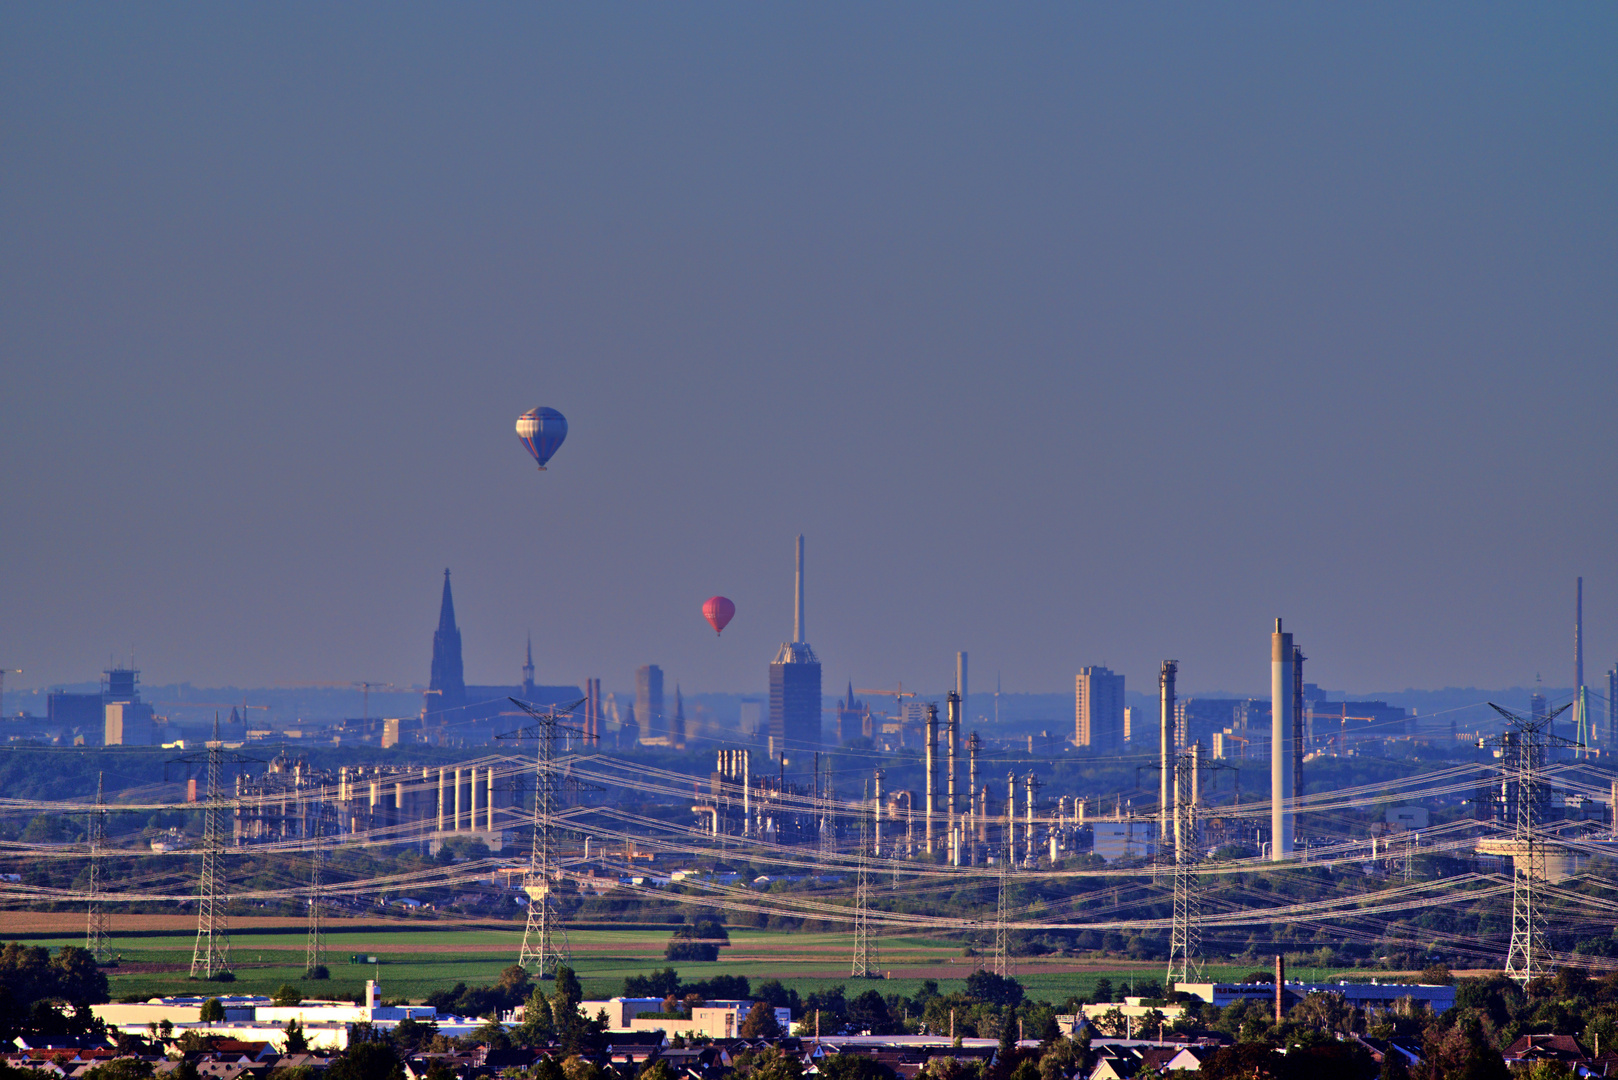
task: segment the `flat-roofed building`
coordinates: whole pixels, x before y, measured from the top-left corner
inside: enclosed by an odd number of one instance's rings
[[[1089,748],[1099,753],[1121,753],[1124,745],[1124,678],[1104,666],[1083,667],[1076,678],[1075,703],[1075,746]]]

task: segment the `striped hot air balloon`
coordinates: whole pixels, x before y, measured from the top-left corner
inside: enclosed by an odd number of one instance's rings
[[[544,471],[548,462],[566,439],[568,428],[566,418],[554,408],[537,407],[522,414],[516,422],[516,433],[535,460],[540,470]]]

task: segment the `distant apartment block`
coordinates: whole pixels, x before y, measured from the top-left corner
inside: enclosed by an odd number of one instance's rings
[[[664,707],[663,684],[663,672],[657,664],[642,665],[636,672],[636,690],[635,713],[641,728],[640,742],[644,745],[670,745],[668,720]]]
[[[1102,666],[1084,667],[1076,678],[1074,745],[1101,753],[1120,753],[1124,745],[1124,677]]]

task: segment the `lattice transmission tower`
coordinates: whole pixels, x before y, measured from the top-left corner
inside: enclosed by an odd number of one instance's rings
[[[207,745],[207,798],[204,814],[204,830],[199,895],[198,928],[190,974],[192,978],[210,979],[221,972],[230,971],[227,902],[219,869],[222,846],[222,744],[216,715],[213,739]]]
[[[112,958],[109,930],[109,919],[101,895],[101,880],[106,831],[106,812],[104,798],[104,774],[99,772],[95,807],[90,816],[88,835],[90,853],[88,893],[86,949],[99,964],[107,964]]]
[[[869,915],[870,887],[869,847],[870,843],[866,814],[862,811],[860,821],[860,841],[857,871],[854,929],[855,944],[850,977],[859,978],[880,978],[878,947],[870,932]]]
[[[1011,969],[1009,950],[1008,906],[1008,881],[1009,865],[1015,843],[1009,829],[1006,847],[999,862],[997,881],[997,903],[994,927],[995,935],[993,950],[993,973],[1003,978],[1010,977]]]
[[[323,841],[327,833],[325,824],[328,808],[323,791],[304,804],[305,837],[311,844],[311,859],[304,978],[309,979],[325,977],[322,972],[325,967],[325,902],[324,869],[327,856],[327,848]]]
[[[226,885],[222,864],[227,803],[222,784],[224,763],[241,764],[262,760],[232,752],[227,755],[220,737],[219,719],[216,712],[212,739],[207,742],[205,754],[171,758],[170,763],[205,764],[207,785],[198,898],[198,928],[190,972],[192,978],[210,979],[230,969]]]
[[[556,871],[554,820],[559,786],[555,765],[557,738],[561,735],[586,733],[561,722],[586,702],[583,698],[561,707],[552,706],[542,711],[515,698],[509,699],[536,721],[518,731],[495,736],[499,739],[537,739],[536,776],[533,821],[533,843],[523,888],[530,901],[518,963],[542,979],[554,978],[558,966],[571,962],[566,932],[552,892]]]
[[[1503,785],[1509,803],[1514,797],[1512,934],[1504,969],[1506,976],[1524,984],[1544,973],[1544,931],[1539,899],[1539,884],[1546,879],[1546,842],[1542,835],[1543,825],[1539,818],[1541,778],[1547,745],[1583,748],[1583,743],[1551,734],[1553,720],[1571,707],[1571,703],[1539,717],[1523,717],[1490,702],[1490,706],[1507,720],[1508,730],[1495,739],[1479,739],[1479,747],[1494,746],[1500,747]]]
[[[1177,753],[1173,761],[1174,800],[1172,810],[1173,846],[1168,852],[1173,861],[1173,907],[1171,936],[1165,988],[1172,988],[1176,981],[1191,982],[1198,969],[1197,959],[1200,949],[1200,880],[1193,870],[1198,859],[1196,827],[1197,769],[1200,763],[1197,747]]]

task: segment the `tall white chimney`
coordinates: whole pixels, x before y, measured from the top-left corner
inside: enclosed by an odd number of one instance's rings
[[[1270,747],[1272,792],[1271,821],[1271,861],[1283,861],[1292,855],[1294,838],[1293,795],[1293,719],[1295,655],[1291,633],[1282,633],[1282,621],[1278,616],[1272,636],[1272,726]]]

